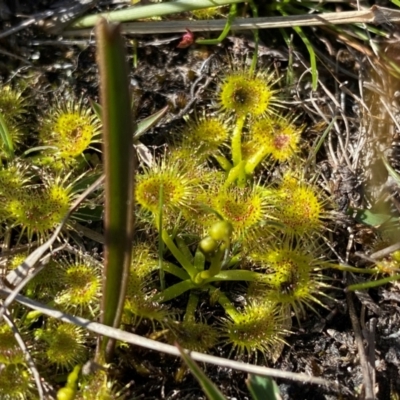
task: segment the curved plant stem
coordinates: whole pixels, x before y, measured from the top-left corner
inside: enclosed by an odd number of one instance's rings
[[[213,156],[217,161],[223,170],[227,172],[231,170],[232,169],[232,165],[224,156],[220,155],[213,155]]]
[[[234,306],[225,294],[226,293],[220,292],[216,293],[217,289],[211,286],[210,287],[210,293],[212,294],[216,294],[218,298],[218,302],[224,309],[227,314],[233,319],[237,318],[240,315]]]
[[[164,271],[169,273],[177,277],[182,280],[185,280],[190,279],[190,278],[187,272],[183,269],[169,262],[165,261],[163,263],[163,267]]]
[[[195,314],[197,307],[199,299],[199,296],[193,292],[191,292],[189,296],[189,299],[186,308],[185,314],[183,320],[186,322],[193,321],[194,323],[195,319]]]
[[[197,287],[197,285],[189,279],[184,281],[183,281],[169,287],[159,294],[154,297],[154,300],[160,302],[165,302],[180,296],[181,295],[187,291],[188,291]]]
[[[255,169],[261,162],[266,156],[269,152],[264,149],[266,148],[261,147],[258,151],[247,160],[244,169],[245,169],[245,173],[249,175],[253,174]]]
[[[205,282],[228,281],[261,281],[265,275],[253,271],[241,270],[229,270],[225,271],[221,271],[217,274],[206,280]]]
[[[229,13],[227,21],[223,30],[221,33],[218,38],[212,39],[201,39],[196,41],[197,44],[208,45],[215,45],[220,43],[225,39],[229,32],[231,28],[232,23],[237,14],[237,5],[235,4],[231,4]]]
[[[242,145],[242,132],[246,118],[245,114],[242,116],[238,117],[234,131],[232,136],[231,145],[232,157],[233,165],[236,166],[242,161],[242,153],[241,149]]]
[[[225,5],[240,3],[245,0],[177,0],[169,3],[152,4],[143,6],[136,6],[116,11],[86,16],[77,20],[77,21],[72,24],[72,28],[89,28],[94,26],[101,16],[111,22],[126,22],[139,19],[150,18],[177,13],[186,12],[204,8],[215,7]]]
[[[398,274],[389,277],[374,281],[371,281],[358,284],[354,284],[347,287],[346,290],[347,291],[365,290],[374,287],[380,286],[390,282],[400,280],[400,274]]]
[[[164,228],[162,231],[162,239],[170,251],[179,263],[186,271],[192,279],[197,275],[197,272],[195,268],[191,263],[185,256],[178,248],[173,241],[166,230]]]

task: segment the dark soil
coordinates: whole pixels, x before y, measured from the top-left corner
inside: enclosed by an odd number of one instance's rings
[[[383,236],[381,227],[365,223],[352,209],[368,209],[379,200],[383,209],[390,210],[398,219],[398,187],[390,179],[379,158],[383,151],[395,169],[400,167],[398,137],[400,133],[378,99],[383,98],[394,110],[398,110],[397,80],[381,66],[375,65],[382,74],[374,72],[367,55],[338,39],[332,32],[321,28],[305,30],[320,51],[319,77],[326,90],[320,86],[316,92],[311,91],[309,75],[304,79],[299,79],[308,67],[308,53],[298,38],[294,39],[293,48],[289,52],[278,30],[261,32],[259,67],[272,68],[284,75],[289,67],[289,59],[293,57],[294,84],[287,87],[283,78],[279,83],[294,113],[301,115],[299,121],[307,124],[305,138],[311,143],[321,135],[320,125],[325,117],[328,123],[337,115],[337,125],[328,144],[318,154],[317,166],[320,182],[326,193],[336,204],[334,221],[329,222],[328,240],[332,251],[328,258],[357,266],[366,265],[358,253],[369,254],[377,248],[375,244]],[[330,271],[333,288],[328,292],[327,308],[317,307],[319,315],[311,312],[298,326],[294,319],[293,334],[286,339],[288,343],[276,363],[268,362],[273,368],[323,377],[340,385],[340,394],[336,389],[277,380],[283,399],[365,399],[364,380],[353,326],[349,316],[349,297],[354,302],[355,314],[361,327],[362,340],[374,372],[376,399],[395,399],[400,395],[400,335],[400,294],[398,282],[346,297],[344,290],[356,277],[337,271]],[[143,137],[143,143],[155,150],[173,140],[181,125],[183,113],[192,114],[195,106],[208,104],[219,78],[231,65],[241,65],[254,48],[253,35],[244,33],[228,37],[221,45],[206,47],[194,46],[184,49],[177,48],[180,39],[173,35],[152,35],[138,37],[138,67],[133,69],[133,45],[127,37],[132,90],[138,100],[136,113],[139,120],[169,105],[168,114],[160,124]],[[35,86],[27,90],[37,99],[37,107],[71,91],[79,98],[98,100],[98,79],[94,44],[85,40],[76,40],[48,34],[39,26],[33,25],[0,39],[0,75],[3,83],[13,83],[31,74],[36,75]],[[115,372],[121,384],[132,382],[126,398],[149,399],[201,399],[205,397],[193,377],[187,373],[179,382],[175,379],[182,362],[169,356],[137,348],[123,352]],[[42,0],[37,2],[0,0],[0,33],[22,21],[21,14],[30,15],[56,7],[59,2]],[[243,373],[205,365],[204,370],[229,399],[249,399]],[[135,370],[135,364],[142,364],[149,372],[140,374]],[[393,44],[380,43],[381,48],[396,53]],[[216,355],[227,356],[227,349],[216,349]],[[393,37],[394,27],[384,26],[384,30]],[[359,82],[370,84],[364,87],[361,94]],[[356,99],[362,99],[367,104],[368,110]],[[105,10],[108,6],[99,5],[96,10]],[[260,356],[257,363],[267,364]],[[156,40],[170,39],[162,44]],[[340,138],[347,148],[341,147]]]

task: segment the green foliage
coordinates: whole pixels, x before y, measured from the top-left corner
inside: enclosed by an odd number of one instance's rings
[[[254,400],[262,400],[266,399],[273,400],[280,400],[281,398],[278,387],[274,380],[268,377],[263,377],[255,375],[250,375],[246,382],[249,390]]]
[[[280,93],[274,86],[280,77],[270,71],[258,72],[245,67],[229,72],[218,81],[213,106],[199,110],[200,118],[189,119],[179,138],[175,140],[158,160],[140,166],[135,190],[129,189],[135,198],[139,232],[134,241],[128,275],[120,272],[107,276],[106,283],[114,278],[127,285],[121,325],[147,329],[151,335],[192,350],[212,351],[223,343],[229,353],[239,356],[276,358],[290,332],[292,314],[301,320],[309,309],[321,305],[325,287],[323,269],[328,266],[322,260],[324,249],[319,242],[326,229],[329,211],[321,191],[309,178],[303,158],[306,146],[301,139],[303,128],[299,117],[289,116],[280,102]],[[102,172],[102,165],[90,166],[102,119],[107,118],[106,108],[97,109],[97,115],[76,98],[63,104],[60,100],[39,118],[38,135],[25,133],[34,146],[27,151],[22,145],[27,139],[10,141],[11,135],[1,135],[4,153],[0,167],[0,216],[2,225],[24,242],[43,241],[60,222],[78,194]],[[59,398],[113,398],[113,390],[105,371],[86,379],[77,372],[77,367],[93,356],[94,342],[82,329],[41,318],[37,312],[23,315],[20,310],[15,310],[29,336],[42,372],[48,376],[56,370],[58,377],[72,372],[71,379],[59,392]],[[106,312],[110,302],[100,303],[102,270],[96,258],[70,249],[68,254],[56,255],[24,290],[26,295],[80,316],[99,318],[101,306]],[[102,192],[89,197],[77,214],[81,216],[94,207],[99,214],[103,209]],[[23,256],[7,260],[8,272],[23,261]],[[22,371],[26,368],[22,358],[10,360],[9,364]],[[141,134],[163,113],[159,112],[137,130]],[[77,236],[72,222],[65,229],[65,239]],[[14,343],[4,339],[10,356],[18,353]],[[305,247],[301,244],[304,238],[312,239],[317,245]],[[115,211],[127,204],[124,196],[119,196],[120,206],[110,207]],[[108,162],[116,160],[124,149],[119,148]],[[117,167],[113,182],[126,171]],[[15,95],[15,108],[21,108],[22,100]],[[23,390],[31,390],[31,377]],[[121,236],[110,236],[116,245]],[[209,311],[207,318],[202,313],[205,306]],[[128,145],[133,148],[133,131]],[[88,215],[85,227],[90,227]],[[123,289],[113,292],[119,296]],[[275,174],[275,181],[267,178]]]
[[[224,400],[225,398],[223,394],[219,390],[205,374],[197,364],[197,363],[192,360],[189,355],[185,353],[186,352],[179,347],[180,352],[182,357],[184,361],[190,369],[200,384],[204,392],[209,400]]]

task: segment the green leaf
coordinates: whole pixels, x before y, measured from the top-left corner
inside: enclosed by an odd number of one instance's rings
[[[150,116],[142,120],[137,124],[137,128],[134,133],[134,139],[137,139],[153,126],[164,116],[168,109],[168,105],[162,109],[158,111]]]
[[[165,2],[157,4],[150,4],[138,7],[136,6],[106,13],[89,15],[78,19],[70,26],[74,29],[79,28],[77,29],[93,27],[101,16],[109,21],[120,22],[126,22],[146,18],[153,18],[157,16],[160,16],[196,10],[198,9],[239,3],[240,3],[246,0],[177,0],[172,2]]]
[[[74,213],[74,219],[88,222],[88,223],[97,221],[101,221],[103,217],[104,208],[100,205],[98,205],[94,207],[88,206],[80,208]]]
[[[249,375],[248,379],[246,380],[246,384],[253,399],[256,400],[281,400],[281,398],[278,387],[274,380],[269,377],[260,376],[254,375]]]
[[[0,111],[0,138],[4,145],[3,148],[7,156],[11,158],[14,154],[14,150],[12,138],[8,129],[8,127],[4,117],[2,113]]]
[[[191,279],[187,279],[187,280],[177,283],[169,287],[154,297],[155,300],[159,302],[165,302],[173,299],[179,296],[188,291],[196,288],[197,286]]]
[[[85,174],[82,176],[72,184],[71,192],[74,193],[80,192],[84,190],[89,186],[95,182],[101,175],[101,173],[92,173],[88,174]]]
[[[124,303],[126,288],[131,260],[131,252],[133,233],[133,197],[134,167],[133,126],[132,121],[127,62],[125,49],[120,26],[112,25],[102,18],[96,28],[96,36],[98,44],[98,60],[100,75],[103,131],[103,153],[105,176],[105,242],[104,279],[101,309],[101,322],[106,325],[119,328]],[[99,357],[107,362],[111,360],[115,342],[103,337],[100,344]]]
[[[188,353],[186,353],[177,343],[176,346],[180,352],[181,356],[188,367],[200,384],[202,388],[208,399],[213,400],[226,400],[225,397],[213,383],[205,374],[197,364],[197,363],[192,360]]]
[[[99,103],[92,101],[94,100],[89,99],[90,104],[98,119],[101,120],[102,111],[102,107]]]
[[[148,117],[137,123],[136,128],[133,135],[136,140],[140,137],[159,121],[163,117],[167,111],[169,107],[167,106],[162,109],[156,112]],[[94,101],[90,100],[90,103],[95,113],[100,120],[102,119],[102,106]]]
[[[360,223],[366,224],[371,226],[376,227],[385,223],[390,222],[395,220],[394,219],[391,215],[379,213],[375,213],[367,209],[362,209],[358,210],[356,215],[355,220]]]

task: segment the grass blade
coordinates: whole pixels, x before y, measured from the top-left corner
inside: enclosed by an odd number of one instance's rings
[[[160,110],[146,118],[137,123],[137,128],[134,133],[134,138],[137,139],[141,136],[149,129],[153,126],[164,116],[168,109],[168,105]]]
[[[280,400],[282,399],[279,393],[279,389],[277,385],[273,379],[269,377],[264,377],[253,375],[249,375],[248,379],[246,380],[246,384],[253,399],[256,400],[262,400],[266,399],[271,400]]]
[[[179,345],[176,345],[184,361],[200,384],[202,388],[208,399],[213,400],[226,400],[225,396],[224,396],[209,378],[205,374],[197,364]]]
[[[101,323],[118,328],[121,319],[131,258],[131,247],[133,232],[133,190],[134,168],[133,131],[127,64],[123,38],[120,33],[120,27],[108,23],[103,19],[97,24],[96,33],[98,44],[98,61],[100,74],[102,118],[103,122],[103,144],[105,177],[105,260],[103,282],[103,292],[101,308]],[[99,360],[109,361],[112,355],[115,341],[102,338],[100,346]]]

